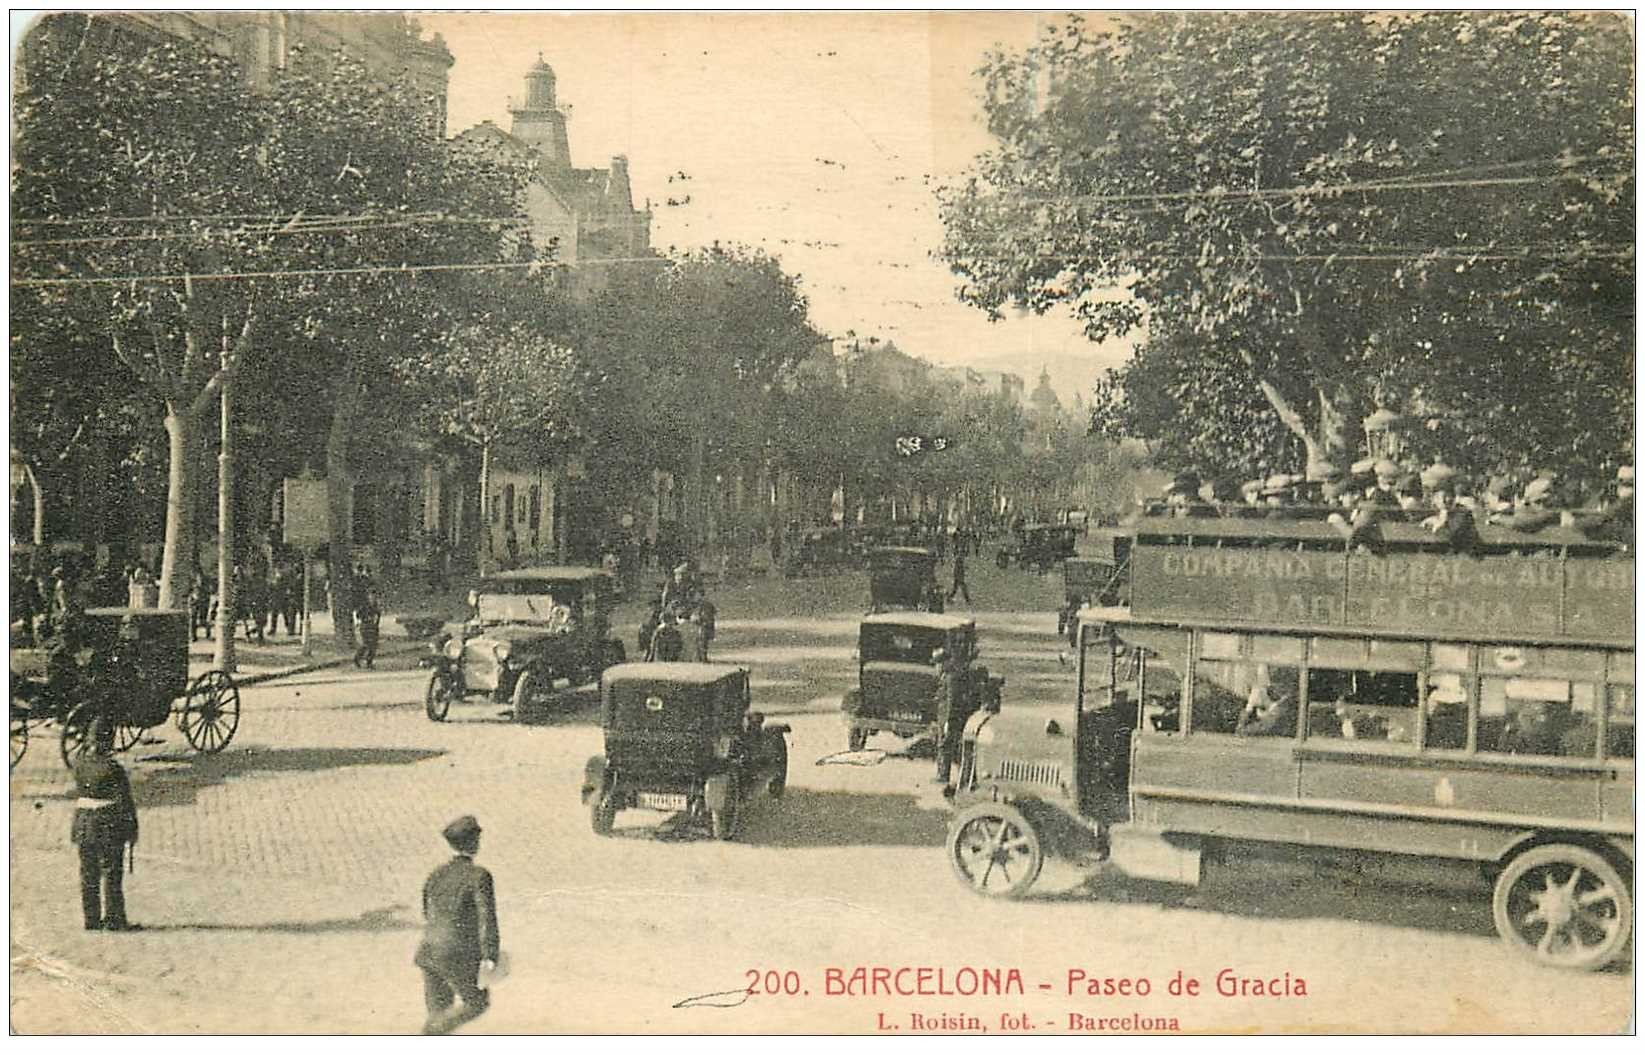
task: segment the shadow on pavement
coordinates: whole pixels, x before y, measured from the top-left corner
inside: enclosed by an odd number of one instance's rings
[[[1495,938],[1489,892],[1397,882],[1365,882],[1324,873],[1310,876],[1280,871],[1263,872],[1249,868],[1224,873],[1220,868],[1197,888],[1131,876],[1111,865],[1099,865],[1080,885],[1069,890],[1026,898],[1034,901],[1103,904],[1155,904],[1162,908],[1227,915],[1255,919],[1310,919],[1350,921],[1487,938]]]
[[[444,755],[444,751],[431,749],[358,747],[354,748],[265,748],[229,749],[220,754],[203,756],[181,755],[147,756],[147,760],[181,763],[173,768],[149,771],[146,779],[135,783],[133,794],[139,808],[189,805],[194,802],[200,790],[223,783],[231,778],[265,772],[313,772],[359,766],[404,765],[425,761]]]
[[[400,917],[400,913],[409,909],[403,905],[394,905],[387,908],[370,910],[354,918],[305,921],[283,921],[263,923],[215,923],[211,922],[146,925],[144,929],[151,932],[174,931],[237,932],[309,934],[394,931],[419,929],[421,925],[414,920]]]
[[[917,797],[905,794],[873,794],[789,787],[783,799],[772,800],[762,794],[744,803],[742,830],[737,841],[756,846],[805,847],[884,846],[942,846],[945,840],[948,816],[944,812],[920,808]]]

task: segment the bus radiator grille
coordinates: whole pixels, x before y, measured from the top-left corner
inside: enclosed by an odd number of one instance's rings
[[[1051,762],[1032,762],[1014,759],[1003,759],[998,766],[998,779],[1043,785],[1055,788],[1062,787],[1060,763]]]

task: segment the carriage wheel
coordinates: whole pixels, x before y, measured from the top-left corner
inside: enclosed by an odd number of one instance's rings
[[[139,742],[146,728],[126,721],[115,723],[113,734],[113,750],[117,753],[122,753],[129,750]]]
[[[26,716],[20,714],[14,710],[11,715],[9,740],[10,746],[10,768],[14,769],[20,762],[26,752],[28,744],[28,721]]]
[[[90,724],[95,715],[93,704],[84,703],[71,709],[62,721],[60,737],[60,753],[65,766],[72,769],[78,760],[86,753],[90,746]]]
[[[190,686],[178,719],[178,725],[191,746],[202,753],[215,753],[227,746],[237,729],[240,716],[240,692],[232,677],[223,671],[213,670],[200,675]]]

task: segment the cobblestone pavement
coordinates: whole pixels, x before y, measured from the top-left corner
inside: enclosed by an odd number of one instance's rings
[[[443,725],[422,716],[423,675],[404,657],[371,672],[330,669],[246,689],[240,734],[221,756],[193,757],[173,728],[132,752],[143,831],[127,893],[143,934],[87,934],[80,930],[67,834],[71,788],[54,750],[34,749],[11,777],[12,1028],[18,1032],[413,1032],[421,1021],[420,981],[409,960],[418,936],[420,882],[446,854],[437,832],[454,815],[473,811],[487,829],[480,858],[497,876],[504,943],[514,970],[470,1032],[875,1030],[878,1012],[985,1012],[1025,1010],[1064,1029],[1068,1010],[1180,1015],[1183,1030],[1234,1030],[1286,1020],[1309,1029],[1612,1031],[1627,1023],[1632,983],[1627,974],[1574,976],[1520,964],[1496,943],[1481,900],[1351,888],[1310,877],[1251,876],[1195,893],[1047,866],[1040,898],[1020,904],[974,899],[950,876],[941,848],[948,814],[924,760],[857,766],[819,764],[845,747],[837,700],[851,679],[857,577],[723,591],[716,658],[754,664],[756,706],[793,724],[789,794],[753,807],[740,841],[728,845],[674,830],[659,814],[624,812],[613,839],[595,838],[576,796],[584,761],[602,746],[587,691],[547,726],[517,726],[490,704],[463,702]],[[987,664],[1007,675],[1006,706],[1052,708],[1068,700],[1072,677],[1052,634],[1058,582],[980,568],[972,578],[1018,610],[978,612]],[[1026,996],[973,1001],[826,996],[826,968],[857,965],[1017,966],[1031,982]],[[1307,978],[1309,998],[1100,1000],[1066,993],[1067,969],[1165,980],[1180,968],[1209,980],[1221,966]],[[747,970],[796,971],[805,993],[755,998],[736,1008],[674,1005],[688,997],[742,988]],[[781,614],[788,607],[832,604],[820,622]],[[626,609],[622,633],[631,638],[635,609]]]

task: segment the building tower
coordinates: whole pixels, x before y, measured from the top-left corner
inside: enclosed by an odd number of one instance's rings
[[[539,59],[526,74],[526,98],[522,105],[508,107],[513,119],[511,131],[515,137],[536,149],[546,167],[562,170],[569,169],[570,161],[566,115],[557,108],[555,94],[555,75],[539,53]]]

